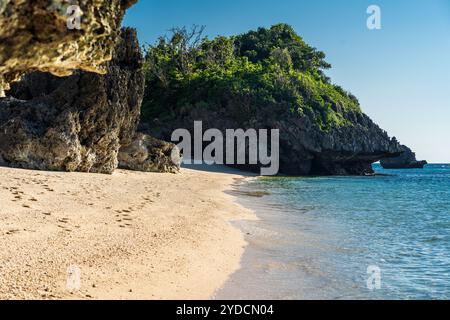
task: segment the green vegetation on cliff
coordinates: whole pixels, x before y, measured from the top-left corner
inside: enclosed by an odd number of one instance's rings
[[[287,112],[311,117],[324,130],[347,123],[342,114],[349,110],[360,112],[359,104],[356,98],[338,86],[332,84],[322,71],[331,67],[325,60],[325,54],[306,44],[290,25],[278,24],[269,29],[263,28],[233,37],[218,37],[212,40],[202,37],[203,28],[195,27],[191,30],[185,28],[174,29],[170,38],[161,37],[156,44],[146,47],[146,91],[142,108],[143,121],[155,119],[170,120],[188,115],[193,108],[227,109],[228,115],[243,123],[258,111],[264,111],[268,114],[278,115]]]

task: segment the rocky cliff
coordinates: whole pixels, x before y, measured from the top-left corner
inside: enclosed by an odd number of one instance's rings
[[[149,141],[136,132],[139,119],[144,86],[144,78],[142,70],[142,58],[135,30],[131,29],[123,29],[118,44],[113,53],[113,59],[107,64],[105,75],[83,71],[75,71],[73,75],[66,77],[57,77],[48,73],[37,72],[26,75],[22,81],[13,83],[7,97],[0,100],[0,163],[22,168],[103,173],[111,173],[119,166],[118,154],[121,147],[121,165],[131,169],[151,171],[167,171],[172,172],[178,170],[178,164],[169,162],[166,157],[175,146],[161,142],[142,145],[141,141]],[[138,149],[129,147],[138,145]],[[148,150],[158,155],[149,154]]]
[[[321,130],[307,118],[293,119],[279,123],[281,141],[280,142],[280,169],[282,173],[294,175],[360,175],[373,173],[372,164],[382,158],[398,154],[399,147],[395,140],[391,140],[385,131],[381,130],[365,113],[350,113],[344,114],[344,117],[351,120],[351,124],[333,128],[329,131]]]
[[[307,116],[299,117],[286,112],[277,114],[260,112],[246,122],[237,121],[224,110],[220,112],[198,108],[174,121],[155,121],[142,128],[151,134],[163,139],[170,140],[172,131],[178,128],[186,128],[193,134],[193,121],[202,119],[204,131],[210,128],[216,128],[225,133],[225,129],[280,129],[280,173],[288,175],[361,175],[373,173],[372,164],[383,158],[400,155],[401,149],[396,139],[391,139],[384,130],[380,129],[368,116],[362,113],[346,113],[345,117],[352,120],[351,124],[324,131]],[[259,171],[260,166],[247,166],[243,165],[239,168],[254,171]]]
[[[36,71],[48,72],[60,76],[68,76],[75,70],[84,70],[103,74],[107,71],[105,63],[111,59],[124,13],[126,9],[138,0],[84,0],[72,1],[50,0],[35,0],[31,1],[17,0],[1,0],[0,5],[0,97],[13,81],[18,80],[25,72]],[[81,17],[79,28],[74,27],[74,20],[77,16]],[[78,10],[70,6],[74,4],[78,6]]]
[[[383,168],[388,169],[422,169],[428,163],[425,160],[419,161],[416,159],[416,155],[411,149],[404,145],[402,145],[401,148],[402,152],[400,156],[392,158],[385,158],[380,161]]]
[[[331,67],[325,60],[325,54],[307,44],[296,32],[293,27],[286,24],[278,24],[268,28],[261,28],[231,37],[220,37],[210,40],[191,40],[198,30],[175,29],[173,35],[150,46],[147,51],[147,89],[145,93],[143,107],[143,119],[146,123],[148,132],[164,139],[170,139],[174,129],[187,128],[193,136],[193,121],[203,121],[203,130],[217,128],[225,135],[226,129],[278,129],[280,134],[280,173],[290,175],[361,175],[373,173],[371,164],[383,158],[398,156],[402,151],[397,141],[393,140],[366,115],[362,112],[357,98],[339,86],[332,83],[323,71]],[[242,169],[259,170],[259,166],[239,165]]]

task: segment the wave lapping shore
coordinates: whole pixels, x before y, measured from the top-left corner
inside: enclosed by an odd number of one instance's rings
[[[378,175],[363,177],[283,177],[258,179],[242,185],[238,192],[246,197],[240,198],[240,203],[254,210],[261,220],[255,221],[240,221],[236,223],[244,233],[249,244],[242,260],[242,266],[214,296],[219,299],[342,299],[347,300],[410,299],[425,300],[450,298],[450,254],[450,230],[449,226],[450,194],[448,184],[450,177],[450,164],[429,164],[424,169],[386,170],[376,163],[374,169]],[[255,195],[262,195],[256,202]]]

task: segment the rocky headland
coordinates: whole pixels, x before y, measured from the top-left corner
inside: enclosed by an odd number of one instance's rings
[[[366,115],[362,113],[349,113],[343,115],[352,121],[350,125],[334,128],[329,131],[324,131],[307,116],[299,117],[288,114],[267,114],[263,112],[244,122],[240,122],[230,117],[227,112],[217,112],[209,110],[200,110],[196,109],[184,117],[173,121],[159,122],[142,128],[148,132],[162,139],[170,139],[171,132],[177,128],[186,128],[193,133],[193,122],[200,119],[203,123],[203,129],[216,128],[224,132],[229,128],[258,129],[280,129],[280,173],[287,175],[361,175],[373,173],[372,164],[384,158],[399,155],[401,151],[399,144],[390,138],[385,131],[381,129]],[[259,166],[240,165],[239,168],[252,171],[259,172]]]
[[[325,55],[305,43],[288,24],[281,24],[268,28],[263,28],[230,38],[220,37],[187,47],[182,43],[190,43],[196,30],[191,32],[179,28],[172,36],[149,47],[146,58],[150,67],[146,74],[147,83],[143,106],[144,120],[141,127],[152,135],[168,140],[176,128],[187,128],[193,134],[193,121],[202,121],[204,130],[215,128],[223,132],[227,129],[280,129],[280,173],[287,175],[365,175],[373,173],[372,164],[380,159],[399,156],[402,151],[398,142],[390,137],[362,111],[356,97],[330,82],[322,70],[330,67],[324,60]],[[235,165],[242,169],[259,171],[260,165]]]
[[[401,148],[403,152],[397,157],[393,158],[385,158],[380,161],[383,168],[388,169],[422,169],[429,163],[424,160],[418,161],[416,158],[416,154],[408,147],[402,144]]]

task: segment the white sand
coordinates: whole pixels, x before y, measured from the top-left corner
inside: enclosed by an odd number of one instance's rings
[[[254,219],[254,214],[235,203],[233,197],[224,193],[237,180],[243,177],[237,174],[205,172],[184,169],[178,175],[144,173],[119,170],[111,176],[94,174],[46,172],[13,169],[0,167],[0,299],[209,299],[216,289],[222,286],[229,275],[239,268],[240,259],[246,244],[243,235],[228,222],[234,219]],[[81,271],[79,290],[67,289],[68,269],[72,265]],[[71,275],[69,283],[77,284],[77,276]]]

